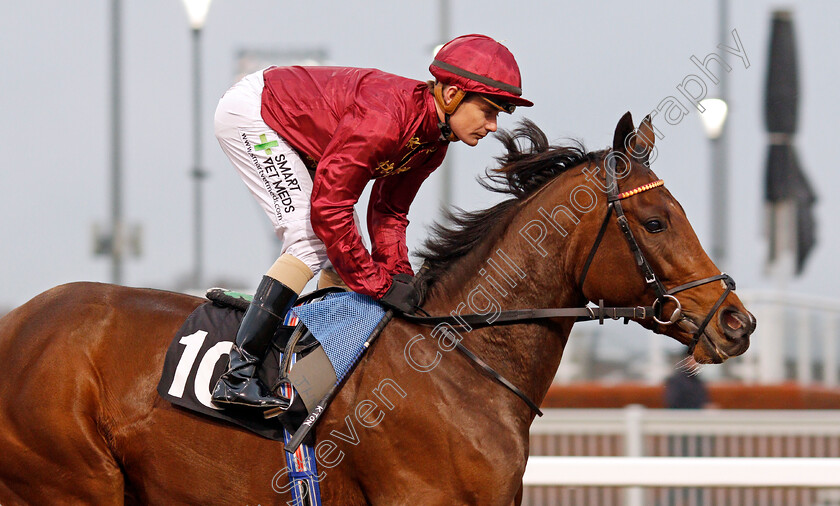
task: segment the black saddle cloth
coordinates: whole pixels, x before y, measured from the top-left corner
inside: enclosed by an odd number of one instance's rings
[[[284,426],[293,434],[308,414],[305,407],[297,394],[289,409],[276,418],[265,420],[261,410],[232,407],[221,409],[211,403],[210,396],[218,379],[227,369],[229,360],[228,355],[249,302],[245,298],[231,296],[222,290],[211,290],[208,294],[209,301],[199,306],[185,321],[173,339],[167,351],[161,378],[156,389],[160,396],[177,407],[242,427],[269,439],[282,441],[284,437]],[[259,378],[274,391],[280,384],[280,362],[289,340],[296,327],[288,325],[279,325],[276,331],[272,345],[259,370]],[[320,344],[307,330],[293,350],[300,357],[305,356]],[[321,298],[335,289],[326,289],[312,292],[299,300],[303,303]]]

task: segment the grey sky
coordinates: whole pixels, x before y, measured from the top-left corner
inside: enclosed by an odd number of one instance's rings
[[[92,255],[92,225],[109,223],[109,1],[75,2],[38,0],[5,3],[0,25],[4,48],[0,56],[0,135],[3,155],[0,181],[0,307],[15,306],[51,286],[74,280],[109,281],[109,261]],[[618,117],[629,109],[638,121],[671,94],[686,75],[699,72],[689,60],[717,50],[717,1],[529,2],[452,0],[452,35],[479,32],[504,41],[516,56],[522,68],[524,95],[537,104],[501,121],[507,128],[524,115],[536,121],[551,139],[580,138],[591,150],[608,146]],[[202,110],[205,166],[212,176],[206,181],[206,274],[208,285],[222,280],[245,287],[254,286],[277,252],[269,222],[226,161],[212,134],[212,118],[217,99],[233,83],[239,49],[297,50],[324,49],[333,65],[373,67],[424,80],[437,34],[437,2],[299,2],[214,0],[204,32]],[[179,0],[124,1],[123,62],[125,220],[143,226],[143,255],[125,262],[125,284],[169,288],[191,271],[191,80],[189,28]],[[709,148],[694,110],[676,127],[655,119],[666,139],[657,142],[659,157],[653,168],[682,203],[703,243],[708,245],[710,192],[726,190],[731,200],[730,261],[725,267],[743,289],[772,287],[763,270],[766,247],[761,196],[766,148],[762,104],[771,11],[783,5],[768,0],[731,1],[730,26],[737,30],[751,66],[731,56],[730,188],[709,188]],[[840,2],[815,1],[792,3],[800,62],[801,96],[797,145],[800,160],[821,198],[816,209],[819,243],[802,276],[792,290],[833,297],[840,280],[835,256],[839,250],[832,217],[840,214],[834,194],[839,186],[833,150],[840,107],[837,97]],[[487,138],[475,149],[456,144],[448,158],[455,172],[454,203],[469,210],[490,206],[496,199],[473,181],[501,150],[499,142]],[[410,245],[418,245],[436,214],[441,178],[434,174],[423,188],[411,212]]]

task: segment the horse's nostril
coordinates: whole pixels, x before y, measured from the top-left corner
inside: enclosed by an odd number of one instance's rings
[[[723,331],[727,338],[732,339],[737,339],[749,335],[751,331],[749,328],[751,320],[750,316],[743,314],[733,307],[729,307],[720,312],[719,321]]]
[[[723,321],[725,326],[729,329],[736,330],[740,329],[743,325],[740,319],[738,319],[733,313],[727,312],[723,315]]]

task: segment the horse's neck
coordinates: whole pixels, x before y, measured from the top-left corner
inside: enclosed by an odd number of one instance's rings
[[[424,309],[434,315],[480,313],[490,319],[494,309],[506,310],[527,308],[576,307],[582,305],[582,295],[574,289],[570,277],[560,272],[558,266],[566,265],[564,254],[545,260],[523,246],[516,226],[508,226],[503,236],[486,247],[454,262],[429,293]],[[545,320],[535,323],[509,325],[462,332],[463,343],[500,373],[519,387],[536,402],[540,402],[552,381],[574,320],[569,318],[562,320]]]

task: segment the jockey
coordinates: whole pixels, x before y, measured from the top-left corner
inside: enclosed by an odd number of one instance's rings
[[[215,403],[270,408],[288,406],[288,400],[275,396],[257,379],[257,367],[268,349],[277,326],[310,279],[320,272],[318,287],[341,285],[379,300],[387,308],[410,313],[419,299],[411,283],[412,272],[406,244],[407,212],[421,184],[442,162],[450,142],[461,141],[471,146],[496,129],[498,112],[512,113],[516,106],[534,105],[522,97],[519,67],[509,49],[485,35],[464,35],[443,45],[429,68],[436,81],[420,82],[373,69],[326,67],[271,67],[245,77],[222,96],[215,114],[215,132],[220,145],[273,224],[282,245],[282,254],[264,275],[247,310],[230,353],[230,367],[216,385],[212,398]],[[366,218],[372,247],[369,252],[360,233],[354,207],[368,182],[374,180]]]

